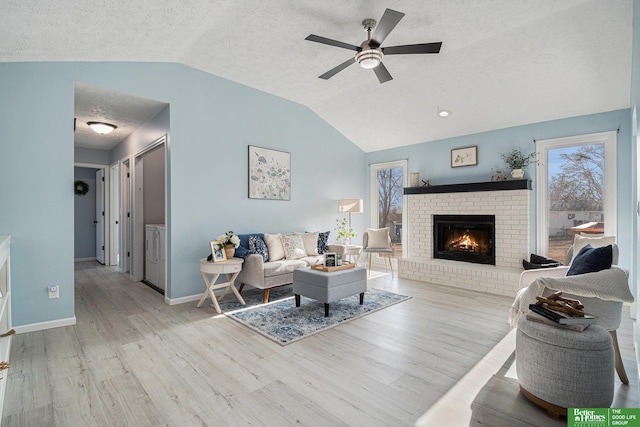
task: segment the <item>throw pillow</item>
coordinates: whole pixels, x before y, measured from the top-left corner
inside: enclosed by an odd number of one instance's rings
[[[281,235],[282,244],[284,248],[285,256],[286,259],[298,259],[306,256],[306,252],[302,238],[299,234],[290,234],[288,235]]]
[[[249,239],[249,250],[254,253],[261,255],[263,259],[263,262],[267,262],[269,258],[269,254],[268,249],[264,241],[261,237],[257,236],[250,236]]]
[[[250,249],[247,248],[242,246],[237,246],[239,247],[235,248],[235,252],[234,256],[240,258],[245,258],[251,254],[252,253]]]
[[[267,247],[269,256],[268,261],[275,261],[280,260],[285,258],[285,252],[280,238],[280,234],[270,234],[264,233],[264,240]]]
[[[588,236],[576,235],[574,240],[573,249],[573,257],[572,262],[576,258],[581,249],[587,245],[589,245],[593,248],[602,247],[609,245],[613,245],[616,239],[615,236],[608,236],[594,237]]]
[[[386,249],[390,248],[389,237],[389,229],[390,228],[386,227],[381,229],[367,229],[368,239],[367,248],[374,249]]]
[[[328,252],[328,242],[330,231],[326,231],[328,232],[319,232],[317,245],[318,247],[318,254],[324,254]]]
[[[307,233],[301,233],[300,235],[302,239],[304,245],[305,251],[307,256],[313,256],[318,255],[318,242],[319,232],[309,232]]]
[[[570,276],[587,273],[597,272],[602,270],[611,268],[612,262],[612,256],[613,250],[611,245],[603,247],[592,248],[590,244],[586,244],[575,257],[566,275]]]

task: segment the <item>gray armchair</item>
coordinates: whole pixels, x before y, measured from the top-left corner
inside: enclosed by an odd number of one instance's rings
[[[615,364],[615,368],[621,381],[627,385],[629,381],[620,354],[617,337],[617,330],[621,322],[623,302],[614,300],[606,300],[595,297],[581,295],[578,291],[574,294],[562,294],[568,298],[579,299],[586,308],[586,311],[598,317],[598,324],[610,333],[614,350]],[[522,289],[531,285],[536,279],[545,277],[556,278],[561,278],[566,276],[569,266],[558,267],[524,271],[520,277],[519,288]],[[616,264],[618,260],[618,247],[614,243],[613,248],[613,263]],[[573,246],[567,256],[567,264],[570,264],[572,258]],[[547,288],[544,293],[545,297],[556,290]]]
[[[393,277],[393,269],[391,261],[391,255],[393,254],[393,250],[391,246],[391,239],[389,235],[389,228],[387,228],[372,230],[374,229],[368,229],[363,235],[363,252],[367,254],[366,267],[367,265],[368,273],[370,276],[371,268],[371,256],[375,253],[380,254],[385,260],[385,271],[387,271],[387,260]],[[372,236],[368,236],[370,232]]]

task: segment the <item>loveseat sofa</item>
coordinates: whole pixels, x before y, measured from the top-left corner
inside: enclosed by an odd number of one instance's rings
[[[270,288],[291,284],[293,280],[293,270],[300,268],[308,268],[312,265],[324,262],[325,253],[333,252],[344,257],[346,248],[344,245],[328,245],[329,232],[322,232],[277,234],[259,233],[237,235],[240,239],[240,244],[235,250],[234,256],[245,259],[242,270],[236,280],[240,285],[240,293],[246,285],[263,290],[263,302],[268,303]]]

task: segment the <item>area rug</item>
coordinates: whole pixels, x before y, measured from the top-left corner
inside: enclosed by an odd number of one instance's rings
[[[301,307],[295,307],[295,300],[292,296],[269,303],[229,310],[230,307],[223,307],[225,315],[256,331],[279,344],[284,346],[341,324],[358,318],[406,300],[411,297],[369,287],[365,294],[363,306],[359,304],[359,295],[355,295],[330,304],[329,317],[324,317],[324,304],[309,298],[301,297]]]

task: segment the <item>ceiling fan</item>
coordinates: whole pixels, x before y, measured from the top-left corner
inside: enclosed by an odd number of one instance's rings
[[[381,47],[382,43],[399,22],[406,14],[387,8],[378,24],[374,19],[366,19],[361,22],[368,34],[368,39],[358,46],[311,34],[304,39],[307,40],[351,50],[356,51],[355,56],[318,77],[327,80],[357,61],[364,69],[373,69],[381,84],[393,79],[382,61],[383,55],[412,54],[424,54],[439,53],[442,42],[427,43],[386,47]],[[370,33],[375,26],[375,32]]]

